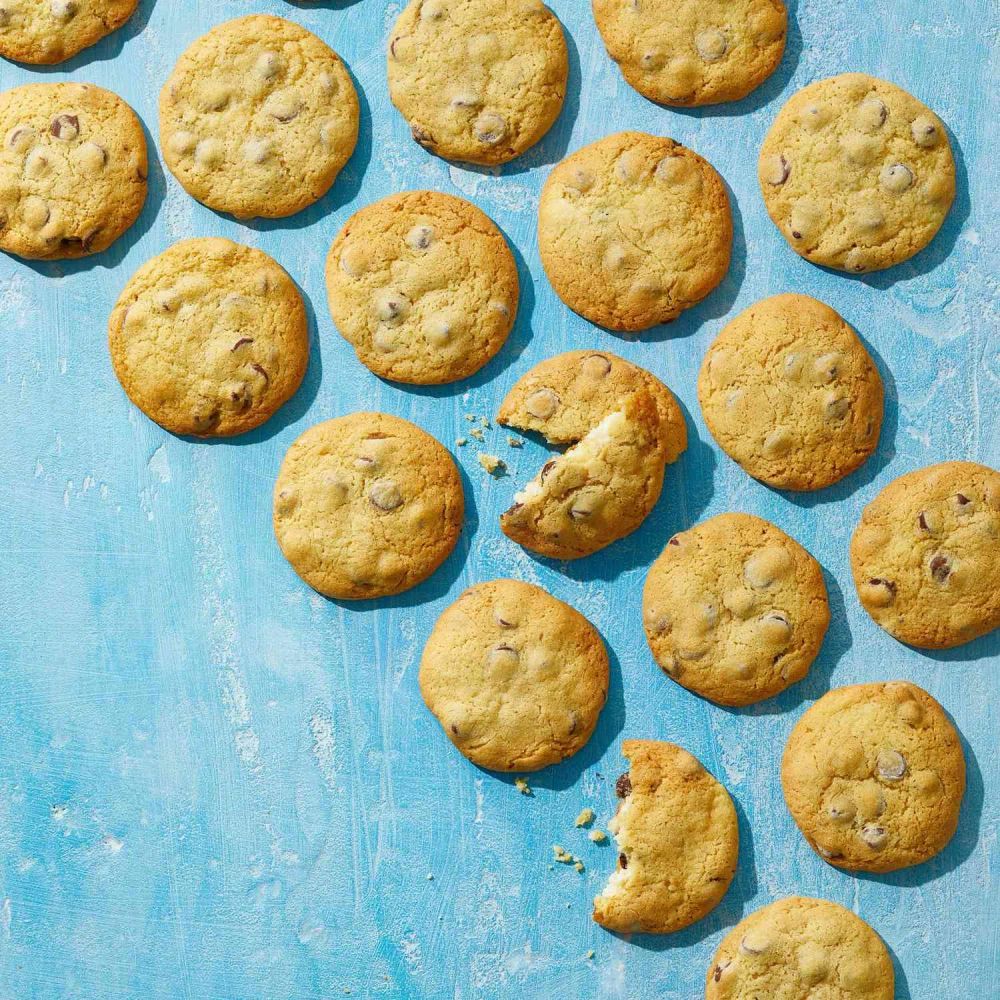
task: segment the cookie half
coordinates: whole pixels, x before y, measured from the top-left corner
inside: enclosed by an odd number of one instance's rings
[[[138,117],[120,97],[90,83],[27,84],[0,94],[0,249],[28,259],[62,259],[79,258],[105,250],[137,220],[146,199],[148,166],[146,140]]]
[[[924,648],[950,648],[967,642],[1000,627],[1000,471],[973,462],[945,462],[908,473],[889,483],[865,509],[851,540],[850,553],[854,581],[861,603],[877,624],[901,642]]]
[[[520,292],[516,264],[503,235],[486,215],[466,200],[433,191],[414,191],[388,197],[360,210],[348,221],[332,245],[327,261],[326,278],[331,314],[342,335],[351,343],[362,363],[381,378],[416,384],[438,384],[465,378],[481,368],[500,350],[514,324]]]
[[[265,15],[251,15],[222,23],[191,44],[179,59],[160,96],[160,139],[166,164],[186,191],[208,207],[243,219],[287,217],[314,203],[328,191],[355,149],[359,125],[359,101],[348,71],[336,53],[317,37],[289,20]]]
[[[767,211],[792,249],[814,263],[854,273],[885,269],[910,258],[931,242],[948,213],[955,196],[955,166],[946,130],[938,117],[920,101],[889,82],[854,72],[819,81],[796,93],[780,111],[764,141],[759,158],[758,175]]]
[[[643,593],[643,616],[647,640],[656,661],[668,676],[690,690],[717,703],[736,707],[769,698],[802,679],[820,650],[831,617],[820,565],[800,544],[769,522],[747,514],[726,512],[672,537],[648,572]]]
[[[845,477],[863,464],[877,447],[883,416],[883,386],[877,368],[855,332],[832,308],[808,296],[788,293],[760,300],[725,325],[705,355],[698,381],[698,397],[706,424],[719,445],[753,477],[778,489],[818,490]]]
[[[595,324],[617,331],[640,331],[671,320],[707,296],[723,279],[729,267],[732,238],[732,223],[727,193],[720,177],[706,160],[673,140],[637,132],[623,132],[606,137],[571,154],[552,170],[543,188],[539,205],[538,238],[542,264],[555,291],[567,306]]]
[[[240,434],[262,424],[297,391],[308,365],[309,341],[306,314],[301,295],[288,274],[266,253],[219,237],[181,241],[140,268],[127,284],[114,307],[109,322],[109,347],[115,372],[130,399],[154,421],[173,433],[210,437]]]
[[[886,872],[922,863],[940,852],[956,832],[965,785],[965,763],[959,735],[939,704],[927,692],[910,683],[901,681],[850,686],[830,691],[809,708],[790,733],[782,761],[781,782],[788,810],[811,847],[830,864],[843,869]]]
[[[504,164],[525,152],[546,134],[562,110],[568,75],[568,53],[560,20],[539,0],[412,0],[400,15],[391,33],[387,56],[390,99],[409,124],[414,139],[431,152],[448,159],[487,165]]]
[[[415,586],[431,575],[452,551],[460,533],[464,515],[464,499],[460,476],[450,455],[438,441],[408,421],[383,413],[358,412],[313,426],[292,443],[284,459],[274,490],[274,529],[283,553],[302,580],[324,595],[344,599],[367,599],[399,593]]]
[[[705,1000],[760,1000],[764,998],[821,996],[826,1000],[892,1000],[895,995],[893,963],[883,942],[870,926],[850,911],[832,902],[805,897],[786,897],[756,911],[737,924],[722,940],[706,976]]]
[[[615,784],[620,806],[608,826],[619,848],[617,869],[600,895],[594,899],[593,919],[606,929],[620,933],[669,933],[690,925],[710,912],[723,898],[737,869],[739,836],[736,812],[728,792],[691,753],[672,743],[648,740],[625,740],[621,751],[631,765]]]
[[[606,699],[609,679],[608,656],[598,631],[580,613],[534,585],[502,578],[467,589],[438,619],[425,647],[420,666],[419,682],[423,699],[457,749],[477,766],[499,771],[534,771],[567,758],[581,749],[591,737]]]
[[[139,0],[0,0],[0,56],[28,64],[56,64],[68,59],[121,27],[134,13]]]
[[[787,11],[782,0],[731,0],[708,4],[700,0],[674,0],[670,2],[624,2],[620,0],[593,0],[593,13],[609,55],[618,64],[627,82],[645,97],[666,105],[697,106],[739,100],[761,84],[779,65],[786,45]]]

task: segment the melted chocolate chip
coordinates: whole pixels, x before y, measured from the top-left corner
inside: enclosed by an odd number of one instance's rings
[[[632,787],[629,772],[625,772],[617,779],[615,788],[616,794],[619,798],[625,798],[632,793]]]
[[[951,574],[952,570],[951,563],[947,556],[939,554],[931,558],[930,569],[932,577],[935,581],[942,584],[946,582]]]
[[[628,865],[628,859],[624,853],[620,853],[618,859],[621,869],[627,869]]]

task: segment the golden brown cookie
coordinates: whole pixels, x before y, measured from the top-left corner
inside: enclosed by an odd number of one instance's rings
[[[498,771],[536,771],[574,754],[589,741],[606,699],[609,677],[608,657],[599,633],[580,613],[534,585],[504,578],[468,588],[438,619],[424,649],[418,678],[423,699],[457,749],[476,765]]]
[[[698,381],[698,397],[707,426],[720,446],[752,476],[774,487],[795,490],[818,490],[841,479],[863,464],[877,447],[883,414],[883,385],[875,364],[852,328],[830,307],[806,295],[782,294],[759,301],[728,322],[705,354]]]
[[[851,565],[859,599],[876,623],[902,642],[922,648],[948,648],[965,643],[1000,627],[1000,471],[973,462],[945,462],[908,473],[889,483],[865,509],[850,543]]]
[[[557,294],[567,306],[594,323],[615,331],[639,331],[669,321],[704,298],[723,280],[729,266],[733,230],[728,197],[721,178],[706,160],[671,139],[635,132],[620,132],[575,151],[552,170],[540,195],[538,230],[539,249],[544,269]]]
[[[736,871],[739,849],[737,814],[727,791],[691,753],[671,743],[648,740],[625,740],[621,752],[630,762],[629,770],[618,778],[615,790],[621,802],[609,826],[619,849],[617,869],[600,895],[594,899],[593,919],[606,929],[622,933],[669,933],[690,925],[710,912],[723,898]]]
[[[925,691],[911,683],[900,681],[857,685],[831,690],[807,710],[793,729],[784,752],[781,771],[782,788],[789,811],[811,847],[831,865],[845,869],[884,872],[919,864],[939,853],[956,832],[965,785],[965,763],[959,735],[939,704]]]
[[[313,426],[292,443],[284,459],[274,490],[274,528],[282,552],[302,579],[322,594],[340,599],[364,599],[391,595],[410,589],[431,575],[452,551],[460,533],[464,515],[464,499],[460,477],[451,456],[438,441],[408,421],[383,413],[358,412]]]
[[[380,377],[414,384],[437,384],[465,378],[481,368],[500,350],[514,324],[520,292],[515,260],[502,234],[486,215],[466,200],[434,191],[414,191],[390,196],[366,207],[351,217],[334,241],[327,260],[326,279],[331,314],[342,335],[351,343],[363,364]]]
[[[243,433],[265,422],[298,389],[308,365],[309,343],[305,306],[293,281],[274,260],[261,251],[220,238],[183,240],[142,266],[122,291],[109,320],[109,345],[114,370],[130,399],[152,419],[172,433],[213,437]]]
[[[134,13],[139,0],[0,0],[0,56],[28,64],[54,64],[64,61],[121,27]]]

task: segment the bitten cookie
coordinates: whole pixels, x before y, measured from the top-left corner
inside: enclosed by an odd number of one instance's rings
[[[762,146],[757,173],[768,213],[793,249],[811,262],[854,273],[883,269],[909,259],[929,243],[943,223],[955,196],[955,167],[946,131],[941,121],[924,104],[891,83],[854,72],[819,81],[796,93],[779,113]]]
[[[864,511],[850,543],[851,565],[859,599],[874,621],[901,642],[924,648],[947,648],[963,644],[1000,627],[1000,472],[972,462],[946,462],[911,472],[889,483]]]
[[[821,997],[825,1000],[894,1000],[894,970],[886,946],[869,925],[848,910],[832,902],[804,897],[787,897],[756,911],[736,925],[720,944],[706,978],[705,1000],[762,1000],[766,998],[792,998]]]
[[[539,206],[538,237],[542,263],[553,288],[566,305],[595,324],[617,331],[640,331],[671,320],[709,294],[723,279],[729,266],[732,237],[732,225],[728,197],[721,178],[707,161],[673,140],[635,132],[624,132],[606,137],[573,153],[552,170],[543,188]]]
[[[164,428],[180,435],[219,436],[238,434],[264,423],[298,389],[308,365],[309,343],[305,308],[298,290],[284,270],[265,253],[221,238],[202,238],[179,242],[143,266],[129,281],[113,309],[109,324],[109,346],[115,373],[132,402]]]
[[[739,848],[738,817],[728,792],[691,753],[671,743],[648,740],[625,740],[621,752],[630,762],[629,770],[620,776],[615,787],[620,804],[608,827],[615,838],[619,851],[617,867],[601,894],[594,899],[593,919],[606,929],[621,933],[669,933],[685,927],[704,917],[723,899],[736,871]]]
[[[609,677],[608,657],[599,633],[583,615],[534,585],[502,578],[467,589],[438,619],[425,647],[420,665],[419,682],[423,699],[457,749],[476,765],[498,771],[532,771],[551,765],[579,751],[589,741],[606,699]]]
[[[566,91],[569,56],[559,19],[539,0],[412,0],[398,19],[391,33],[388,51],[388,81],[391,100],[409,124],[414,139],[431,152],[449,159],[487,165],[509,162],[539,141],[548,131],[561,111]]]
[[[675,461],[687,446],[687,432],[683,415],[675,397],[665,385],[649,372],[609,352],[579,350],[562,353],[541,362],[524,374],[510,390],[500,406],[496,421],[501,425],[540,433],[551,445],[573,444],[581,439],[606,416],[620,409],[623,400],[644,388],[648,390],[660,414],[661,437],[667,464]]]
[[[831,617],[820,565],[802,546],[768,521],[747,514],[726,512],[672,537],[648,572],[643,593],[643,617],[647,639],[654,658],[668,676],[692,691],[719,704],[740,706],[771,697],[805,677],[822,644]]]
[[[54,64],[66,60],[121,27],[134,13],[139,0],[0,0],[0,56],[28,64]]]
[[[274,490],[274,528],[282,552],[302,579],[325,596],[344,599],[367,599],[399,593],[420,583],[434,572],[452,551],[460,533],[464,514],[464,499],[460,476],[450,455],[439,442],[411,422],[383,413],[358,412],[313,426],[292,443],[284,459]]]
[[[925,690],[903,681],[856,685],[832,690],[810,707],[791,731],[782,761],[781,782],[788,810],[811,847],[830,864],[844,869],[885,872],[922,863],[941,851],[956,831],[965,785],[965,762],[959,736],[941,707]]]
[[[634,531],[653,509],[661,493],[667,451],[661,431],[660,413],[650,392],[644,388],[627,398],[620,408],[607,415],[574,446],[546,463],[536,478],[515,495],[513,504],[500,518],[501,529],[508,537],[531,550],[552,558],[569,560],[589,555]]]
[[[208,207],[241,218],[289,216],[314,203],[327,192],[355,149],[359,125],[359,104],[353,84],[341,59],[320,39],[291,21],[267,15],[251,15],[220,24],[190,45],[180,58],[160,95],[160,139],[166,164],[186,191]]]
[[[705,355],[698,381],[698,397],[707,426],[720,446],[752,476],[774,487],[795,490],[818,490],[843,478],[864,463],[877,446],[883,415],[883,385],[875,364],[854,331],[832,308],[806,295],[786,294],[764,299],[742,312],[724,327]]]
[[[135,222],[141,212],[147,193],[147,148],[141,124],[131,108],[115,94],[89,83],[28,84],[0,94],[0,234],[0,249],[28,259],[58,259],[79,258],[105,250]]]
[[[740,100],[765,80],[780,63],[786,43],[787,13],[783,0],[726,0],[707,4],[701,0],[643,3],[618,0],[593,0],[594,17],[610,56],[618,64],[627,82],[647,98],[667,105],[694,106]]]
[[[416,384],[438,384],[465,378],[481,368],[499,351],[514,324],[520,287],[514,257],[499,230],[485,214],[464,199],[431,191],[416,191],[390,196],[364,208],[350,218],[332,245],[327,261],[326,280],[331,312],[339,331],[351,343],[362,363],[381,378]]]

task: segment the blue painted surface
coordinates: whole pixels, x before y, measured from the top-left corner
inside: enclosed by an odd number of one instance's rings
[[[107,253],[85,262],[32,264],[0,258],[0,670],[0,998],[313,998],[337,996],[695,998],[720,935],[748,911],[789,892],[821,895],[855,909],[882,934],[896,959],[899,998],[983,998],[998,974],[998,634],[948,653],[927,655],[898,645],[866,618],[850,584],[846,542],[864,504],[892,477],[937,460],[960,457],[998,464],[996,87],[995,8],[991,1],[795,2],[788,53],[776,76],[740,105],[689,113],[657,108],[630,91],[603,52],[585,0],[551,0],[570,33],[570,100],[554,131],[531,153],[498,173],[452,167],[417,148],[387,99],[383,47],[399,3],[144,0],[132,25],[67,65],[46,71],[0,64],[0,88],[35,80],[87,79],[122,93],[156,134],[156,93],[183,47],[215,23],[256,9],[290,16],[320,34],[344,56],[364,94],[361,145],[330,196],[293,220],[244,226],[195,204],[154,160],[149,202],[139,224]],[[359,408],[376,407],[412,419],[449,445],[468,430],[463,414],[490,415],[519,374],[556,351],[590,345],[616,350],[659,374],[683,401],[693,441],[668,475],[663,501],[639,532],[599,556],[565,566],[534,560],[500,535],[496,518],[542,459],[537,443],[513,452],[500,429],[488,430],[486,446],[509,462],[511,476],[493,481],[476,464],[476,445],[455,451],[465,474],[469,521],[457,551],[430,581],[398,599],[345,607],[310,593],[281,558],[270,529],[271,486],[286,447],[307,425]],[[177,239],[212,233],[259,245],[291,271],[310,301],[314,355],[300,395],[263,429],[232,442],[197,443],[170,437],[130,406],[114,378],[106,352],[105,316],[133,269]],[[733,194],[736,238],[731,274],[704,304],[636,342],[617,339],[567,312],[543,278],[534,234],[536,195],[549,167],[569,150],[624,126],[669,134],[709,157]],[[885,76],[927,101],[949,125],[959,165],[959,198],[939,238],[910,264],[861,280],[821,270],[793,255],[767,218],[755,182],[756,148],[783,100],[806,82],[849,69]],[[353,209],[392,191],[424,186],[468,196],[496,219],[516,248],[524,289],[517,328],[500,356],[469,383],[422,391],[380,383],[361,366],[329,322],[321,277],[326,247]],[[456,755],[419,699],[416,674],[421,647],[437,615],[466,585],[505,574],[535,581],[579,608],[601,629],[613,654],[609,702],[591,744],[575,758],[534,778],[532,799]],[[796,833],[780,795],[776,766],[786,735],[806,705],[834,684],[903,677],[927,687],[951,713],[965,736],[970,782],[958,835],[935,861],[888,877],[851,877],[821,864]],[[789,289],[813,294],[835,306],[865,338],[887,382],[887,418],[877,456],[844,483],[804,497],[773,492],[746,477],[710,440],[696,404],[695,379],[703,352],[724,321],[758,298]],[[726,509],[767,516],[806,545],[825,566],[834,622],[810,677],[780,698],[738,713],[709,705],[672,684],[653,666],[640,629],[639,596],[646,568],[671,533]],[[672,937],[620,940],[591,923],[588,903],[613,867],[614,848],[591,845],[571,823],[584,804],[608,820],[622,737],[663,737],[684,743],[728,786],[739,806],[743,841],[739,875],[722,905],[699,925]],[[586,874],[547,865],[555,842],[585,858]]]

